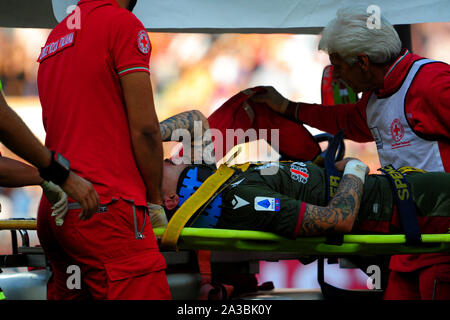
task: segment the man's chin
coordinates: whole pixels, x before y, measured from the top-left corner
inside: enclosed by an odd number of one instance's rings
[[[345,82],[347,86],[348,86],[357,94],[364,91],[368,91],[366,90],[368,89],[362,88],[362,86],[353,84],[354,83],[349,82]]]

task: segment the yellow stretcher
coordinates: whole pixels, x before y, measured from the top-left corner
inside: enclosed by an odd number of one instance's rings
[[[444,234],[422,234],[422,245],[414,246],[406,245],[404,235],[398,234],[375,235],[361,234],[350,234],[344,235],[342,245],[328,244],[326,237],[303,237],[293,240],[271,233],[259,231],[219,229],[199,228],[183,228],[178,239],[178,250],[203,250],[226,251],[260,251],[286,253],[296,253],[306,255],[322,255],[326,256],[359,255],[363,254],[382,255],[445,252],[450,252],[450,233]],[[0,230],[36,230],[36,220],[0,220]],[[163,235],[165,228],[155,228],[154,233],[159,238]]]
[[[397,234],[387,235],[356,235],[352,234],[344,235],[343,243],[341,245],[327,244],[327,237],[304,237],[293,240],[282,237],[272,233],[256,231],[217,229],[189,228],[184,228],[181,233],[178,242],[179,249],[186,250],[200,250],[198,249],[225,251],[261,251],[298,253],[308,255],[350,255],[373,254],[403,254],[420,253],[443,252],[450,252],[450,234],[422,234],[422,245],[418,246],[405,245],[405,236]],[[156,237],[163,235],[165,228],[158,228],[154,230]]]
[[[167,249],[161,246],[161,251],[166,260],[168,266],[191,266],[196,265],[197,261],[192,259],[192,252],[200,250],[211,250],[211,264],[218,273],[234,273],[238,272],[251,273],[259,273],[258,261],[273,261],[299,259],[303,258],[317,260],[317,275],[321,290],[318,294],[319,299],[381,299],[383,290],[347,290],[334,287],[326,283],[324,279],[324,259],[342,258],[375,257],[389,256],[395,254],[450,252],[450,234],[422,234],[422,245],[418,246],[405,245],[405,235],[344,235],[342,245],[328,244],[328,237],[303,237],[292,240],[267,232],[238,230],[193,228],[185,227],[181,231],[177,239],[177,250]],[[42,267],[47,265],[45,257],[41,248],[29,248],[27,230],[36,230],[37,224],[35,219],[27,220],[0,220],[0,230],[9,230],[13,236],[13,255],[1,256],[0,268],[27,266],[32,267]],[[198,274],[190,272],[180,274],[168,274],[168,279],[174,299],[196,299],[199,288]],[[9,290],[10,297],[30,299],[28,295],[24,297],[23,292],[33,281],[28,280],[20,282],[14,278],[10,280],[18,290]],[[154,228],[154,233],[160,241],[166,228]],[[22,239],[22,247],[18,246],[16,232],[20,232]],[[44,288],[46,275],[42,275],[40,287]],[[274,297],[280,293],[274,292]]]

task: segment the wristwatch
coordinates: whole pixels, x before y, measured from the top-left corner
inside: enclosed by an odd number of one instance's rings
[[[47,181],[51,181],[60,186],[65,182],[70,173],[70,162],[64,157],[59,153],[51,150],[51,161],[49,167],[39,169],[40,176]]]

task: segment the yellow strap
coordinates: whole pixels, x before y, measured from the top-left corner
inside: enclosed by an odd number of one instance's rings
[[[234,173],[236,168],[245,171],[249,166],[248,162],[246,164],[229,167],[225,164],[221,165],[216,172],[205,180],[195,193],[186,200],[183,204],[175,213],[167,225],[162,237],[161,242],[162,245],[169,248],[176,249],[178,239],[183,228],[190,219],[216,192]]]
[[[407,166],[403,166],[396,170],[403,174],[410,172],[419,172],[424,173],[427,171],[413,167]]]

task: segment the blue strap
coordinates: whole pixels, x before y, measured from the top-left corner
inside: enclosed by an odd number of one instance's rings
[[[336,154],[344,138],[344,131],[341,129],[332,139],[329,143],[326,151],[325,160],[326,183],[327,189],[327,201],[329,202],[334,195],[339,185],[339,183],[342,177],[342,172],[338,170],[335,165],[336,158]],[[330,235],[326,237],[325,244],[342,245],[343,241],[343,234],[338,234],[336,235]]]
[[[329,202],[334,195],[339,185],[340,180],[342,176],[342,172],[338,171],[335,165],[336,158],[336,154],[341,143],[344,138],[344,131],[341,129],[333,138],[329,143],[326,153],[325,158],[325,166],[327,182],[327,199]]]
[[[421,234],[415,207],[412,197],[411,187],[404,175],[397,170],[391,165],[387,165],[377,170],[384,173],[389,178],[394,190],[394,195],[403,230],[404,231],[407,245],[417,245],[422,243]]]

